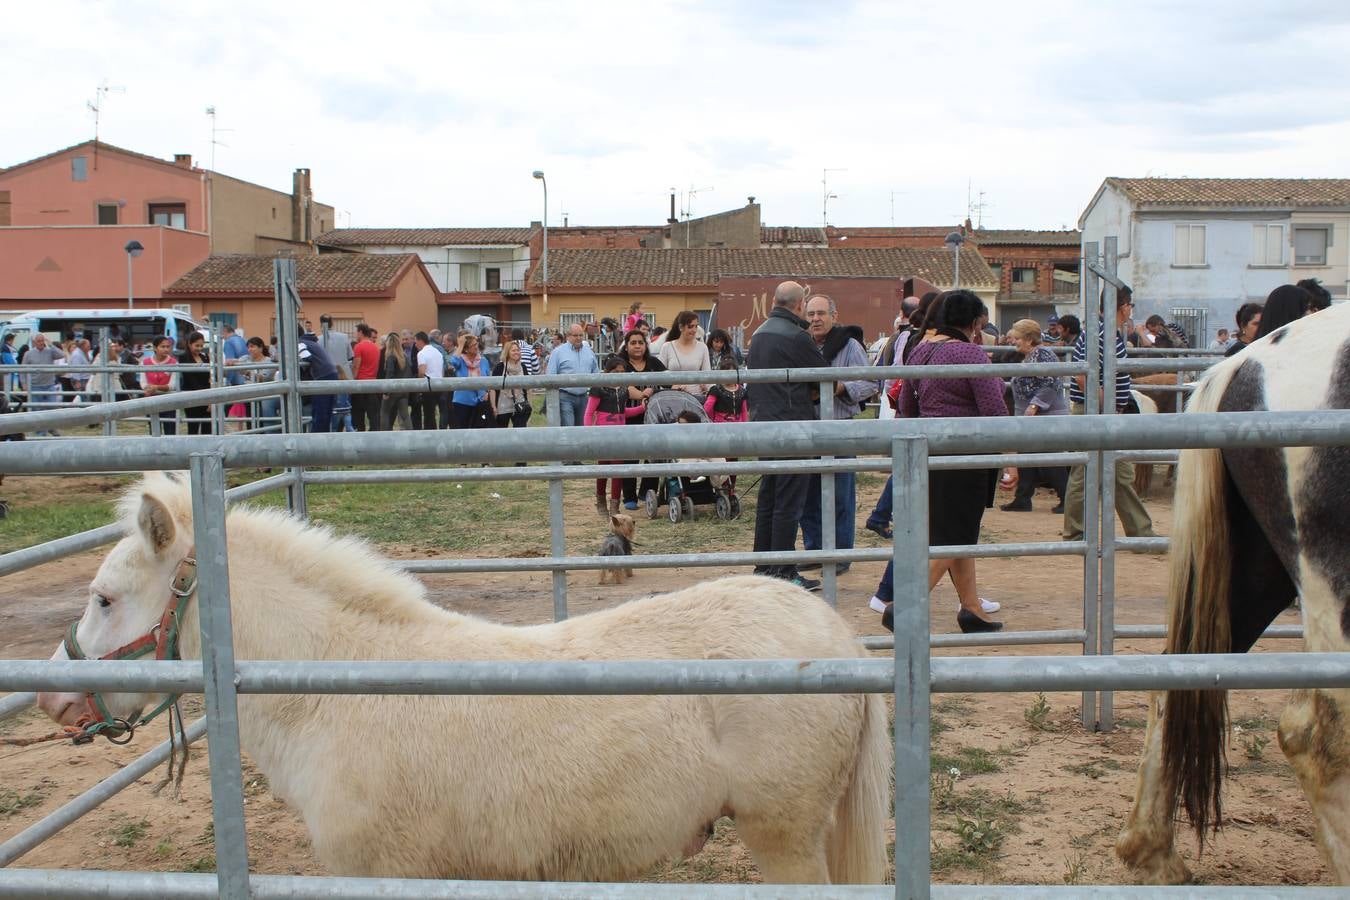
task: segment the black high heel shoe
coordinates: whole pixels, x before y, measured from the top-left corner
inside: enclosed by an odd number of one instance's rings
[[[963,633],[997,632],[1003,629],[1004,623],[997,621],[988,621],[963,608],[958,611],[957,620],[958,625]]]
[[[894,632],[893,623],[893,604],[887,604],[885,609],[882,614],[882,623],[885,628],[892,633]]]

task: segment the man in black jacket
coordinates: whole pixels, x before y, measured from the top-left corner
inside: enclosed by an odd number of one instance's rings
[[[747,364],[750,369],[810,368],[826,366],[826,362],[806,330],[807,324],[801,315],[806,292],[799,283],[788,281],[776,287],[773,307],[765,321],[753,334]],[[754,551],[793,551],[806,499],[809,474],[769,474],[761,479],[757,501]],[[797,421],[818,419],[818,382],[752,383],[747,389],[751,421]],[[794,564],[781,565],[756,565],[755,573],[785,579],[812,590],[819,589],[820,581],[800,576]]]

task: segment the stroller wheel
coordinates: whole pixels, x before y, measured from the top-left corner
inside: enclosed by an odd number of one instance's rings
[[[725,494],[717,493],[714,503],[714,511],[717,518],[725,520],[732,518],[730,500]]]
[[[658,516],[659,510],[659,500],[656,490],[648,490],[644,498],[645,508],[649,519],[654,519]]]
[[[678,523],[681,518],[681,504],[679,498],[672,498],[668,508],[668,517],[671,523]]]
[[[729,496],[730,512],[730,518],[734,519],[739,517],[741,513],[741,503],[738,495],[733,494]]]
[[[695,506],[692,500],[688,495],[684,495],[680,499],[683,510],[684,517],[692,521],[696,518]]]

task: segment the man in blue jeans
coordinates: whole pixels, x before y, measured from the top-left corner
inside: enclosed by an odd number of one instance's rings
[[[863,332],[859,326],[840,326],[837,321],[837,305],[828,295],[816,294],[805,305],[808,332],[828,366],[839,368],[868,366],[869,360],[862,344]],[[856,474],[851,472],[839,472],[834,474],[835,486],[834,510],[836,547],[841,550],[854,548],[856,508]],[[832,420],[848,420],[859,413],[863,402],[877,394],[879,387],[876,381],[858,380],[822,384],[833,389]],[[819,550],[822,546],[821,476],[813,473],[809,479],[806,503],[800,522],[805,550]],[[836,564],[836,574],[843,574],[851,567],[846,562]],[[797,567],[802,570],[818,568],[820,564],[808,563]]]
[[[548,358],[545,375],[557,375],[598,374],[599,370],[595,354],[584,339],[584,328],[575,322],[568,330],[566,342],[555,348]],[[560,393],[560,423],[564,426],[582,426],[589,389],[583,386],[561,388]]]

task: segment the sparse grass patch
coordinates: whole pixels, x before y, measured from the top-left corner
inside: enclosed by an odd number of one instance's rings
[[[170,841],[166,839],[158,842],[155,846],[153,851],[155,855],[161,858],[166,858],[174,853],[175,845]]]
[[[1088,852],[1087,848],[1079,848],[1065,859],[1065,867],[1062,877],[1063,883],[1067,885],[1081,884],[1087,872]]]
[[[1049,732],[1057,730],[1057,726],[1050,719],[1052,710],[1044,693],[1040,692],[1024,712],[1023,717],[1027,724],[1034,730],[1042,732]]]
[[[954,768],[964,775],[986,774],[1001,771],[1001,765],[992,752],[982,748],[972,747],[956,747],[949,753],[933,753],[930,757],[930,772],[944,772]]]
[[[0,815],[9,816],[26,808],[40,804],[45,797],[46,791],[43,787],[22,792],[8,788],[0,788]]]
[[[1243,731],[1274,731],[1278,726],[1278,719],[1263,711],[1256,714],[1235,718],[1231,721],[1235,731],[1239,729]]]
[[[1076,764],[1067,764],[1061,767],[1065,771],[1086,776],[1094,780],[1104,777],[1108,771],[1118,771],[1122,769],[1122,765],[1117,760],[1110,758],[1103,758]]]
[[[132,847],[144,837],[149,824],[148,820],[142,819],[138,821],[124,822],[109,831],[116,846],[126,848]]]
[[[991,872],[993,865],[993,860],[984,855],[968,852],[959,845],[946,847],[937,846],[936,842],[930,856],[930,869],[935,874],[947,873],[956,870],[964,870],[985,873]]]
[[[1121,728],[1134,729],[1145,728],[1147,723],[1145,719],[1129,717],[1125,717],[1116,719],[1116,725]]]
[[[184,869],[185,872],[196,873],[210,873],[216,871],[216,862],[214,854],[200,857],[187,864]]]

